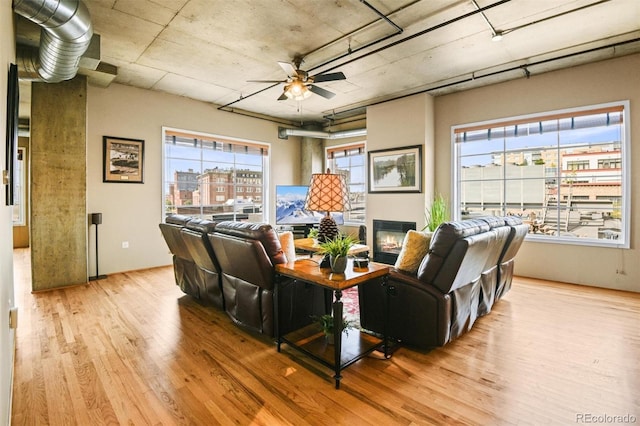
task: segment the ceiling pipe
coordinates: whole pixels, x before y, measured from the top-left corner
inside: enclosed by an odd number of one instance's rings
[[[340,139],[353,137],[364,136],[368,133],[366,128],[346,130],[334,132],[288,128],[278,127],[278,137],[281,139],[288,139],[288,136],[298,136],[332,140],[335,139]]]
[[[489,27],[490,27],[492,35],[492,40],[495,41],[499,41],[501,40],[503,36],[503,32],[499,31],[497,31],[488,19],[484,12],[480,12],[480,14]],[[478,11],[481,7],[477,4],[476,0],[472,0],[472,2]]]
[[[93,30],[88,9],[82,1],[76,0],[14,0],[13,11],[42,27],[37,60],[28,49],[22,50],[19,61],[27,66],[27,71],[36,69],[38,73],[28,72],[32,78],[38,77],[47,83],[56,83],[74,78],[78,71],[80,58],[87,51],[93,35]]]
[[[403,32],[403,29],[395,23],[385,15],[365,0],[360,0],[361,4],[362,3],[373,11],[382,19],[388,23],[395,28],[398,32],[399,33]]]

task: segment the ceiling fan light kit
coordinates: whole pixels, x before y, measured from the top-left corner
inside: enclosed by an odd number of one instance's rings
[[[306,99],[310,97],[312,93],[303,83],[297,80],[285,86],[284,90],[284,94],[288,99],[292,99],[298,101]]]

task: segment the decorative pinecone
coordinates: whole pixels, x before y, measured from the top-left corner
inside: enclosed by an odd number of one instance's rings
[[[319,227],[319,232],[318,241],[323,242],[334,239],[338,236],[339,231],[337,225],[334,220],[330,217],[323,217],[320,222]]]

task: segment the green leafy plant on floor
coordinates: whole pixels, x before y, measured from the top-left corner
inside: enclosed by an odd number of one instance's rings
[[[314,317],[315,320],[320,326],[325,335],[332,335],[334,330],[334,326],[333,317],[331,314],[325,314],[319,317]],[[348,320],[343,316],[343,329],[348,335],[348,330],[354,328],[354,325],[352,321]]]
[[[319,234],[319,230],[316,228],[311,228],[308,233],[307,236],[308,238],[317,239]]]
[[[449,220],[449,210],[447,202],[441,194],[437,194],[432,202],[430,207],[426,209],[425,218],[426,224],[422,230],[424,231],[427,230],[433,232],[440,224]]]

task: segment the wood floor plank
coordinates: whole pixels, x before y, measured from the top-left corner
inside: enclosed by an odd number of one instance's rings
[[[640,293],[622,292],[516,277],[511,291],[493,307],[492,313],[477,320],[472,331],[447,346],[427,351],[400,347],[388,361],[367,356],[344,371],[340,391],[334,388],[331,370],[284,345],[280,354],[271,339],[256,335],[234,325],[225,313],[199,304],[176,287],[171,267],[127,272],[79,286],[31,294],[29,252],[23,248],[15,251],[16,296],[21,319],[17,330],[12,425],[150,425],[270,425],[391,424],[395,425],[576,424],[579,415],[630,415],[640,422]]]

